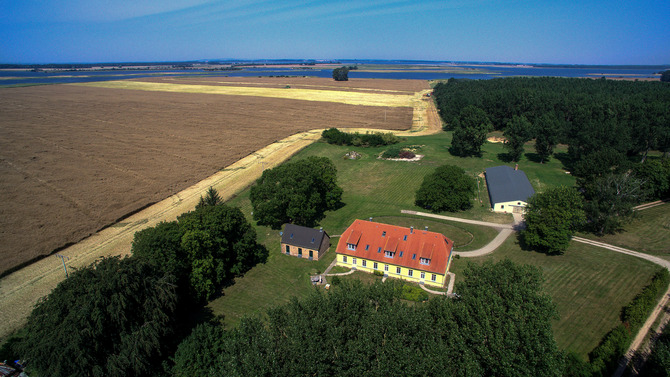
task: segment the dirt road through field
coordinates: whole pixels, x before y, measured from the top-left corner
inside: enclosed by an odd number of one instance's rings
[[[127,255],[135,232],[163,221],[172,221],[179,215],[193,209],[201,197],[210,186],[218,190],[224,200],[228,200],[235,194],[249,186],[261,175],[263,170],[277,166],[308,145],[319,139],[322,129],[318,129],[293,135],[267,146],[229,166],[208,178],[97,233],[59,252],[58,253],[70,259],[66,262],[69,268],[85,267],[103,256]],[[60,258],[54,256],[50,256],[12,273],[0,279],[0,339],[9,335],[23,324],[37,301],[49,293],[65,276]],[[426,99],[422,91],[414,96],[414,115],[411,129],[407,131],[391,131],[401,136],[416,136],[432,134],[441,131],[441,124],[432,100]],[[363,132],[381,130],[358,130]]]

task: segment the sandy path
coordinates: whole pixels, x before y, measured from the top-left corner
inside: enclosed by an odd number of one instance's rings
[[[293,135],[272,144],[238,161],[206,179],[139,212],[59,252],[63,256],[68,257],[68,268],[86,266],[104,256],[127,255],[135,232],[157,224],[162,221],[173,221],[179,215],[193,209],[207,189],[211,186],[218,190],[224,200],[228,200],[235,194],[243,190],[259,178],[263,170],[272,168],[282,163],[308,145],[319,139],[322,129],[318,129]],[[60,258],[54,256],[50,256],[6,276],[0,280],[0,339],[4,338],[23,325],[34,305],[40,298],[46,296],[65,276]],[[400,136],[417,136],[433,134],[441,131],[441,122],[432,100],[424,97],[427,90],[416,94],[413,99],[414,111],[412,126],[409,131],[390,131]],[[377,132],[381,130],[358,129],[346,131]]]

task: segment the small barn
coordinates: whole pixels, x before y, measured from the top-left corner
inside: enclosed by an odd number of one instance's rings
[[[535,192],[525,173],[517,167],[501,166],[487,168],[485,174],[491,205],[494,212],[507,213],[523,213],[528,200]]]
[[[322,229],[316,229],[290,224],[286,224],[281,239],[281,252],[290,255],[311,260],[319,260],[330,247],[330,238],[326,232]]]

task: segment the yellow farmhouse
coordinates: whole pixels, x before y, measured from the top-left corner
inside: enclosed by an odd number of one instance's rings
[[[387,276],[406,280],[422,284],[443,287],[446,282],[446,274],[449,269],[452,256],[453,241],[441,234],[424,230],[419,230],[361,220],[355,220],[341,236],[336,250],[337,256],[337,265],[371,273],[375,271],[382,271]]]

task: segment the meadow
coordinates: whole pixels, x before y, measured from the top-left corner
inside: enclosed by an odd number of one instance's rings
[[[427,227],[453,238],[457,244],[456,249],[464,251],[475,249],[489,242],[498,233],[491,229],[458,223],[400,215],[400,209],[421,210],[414,206],[414,193],[425,175],[441,164],[454,164],[462,167],[475,178],[487,167],[504,164],[502,143],[485,143],[482,158],[459,158],[451,156],[448,151],[451,135],[445,132],[431,136],[408,137],[400,144],[414,147],[424,158],[417,162],[387,161],[376,158],[385,148],[365,148],[334,146],[319,142],[312,144],[296,155],[294,160],[316,155],[329,157],[338,168],[338,181],[344,192],[343,199],[344,207],[327,215],[320,225],[332,236],[339,235],[355,218],[366,219],[404,226]],[[545,279],[545,288],[557,307],[559,316],[553,323],[555,336],[561,349],[575,352],[583,357],[596,346],[604,334],[617,325],[620,311],[649,281],[658,267],[646,261],[585,245],[574,243],[563,256],[552,256],[521,250],[515,236],[511,236],[494,254],[485,257],[454,259],[452,270],[458,282],[467,263],[480,263],[485,260],[508,258],[517,263],[531,264],[542,269]],[[215,314],[222,315],[226,327],[235,326],[243,315],[261,315],[272,306],[286,302],[291,296],[302,297],[314,288],[309,284],[308,275],[322,271],[333,260],[338,238],[331,238],[331,248],[324,259],[314,264],[279,254],[279,231],[257,226],[260,240],[269,248],[271,256],[266,264],[255,268],[224,291],[223,296],[211,302],[209,306]],[[574,185],[574,178],[565,172],[559,160],[554,159],[544,164],[533,162],[532,145],[527,144],[527,154],[519,163],[537,190],[556,185]],[[484,179],[480,178],[479,199],[471,210],[448,215],[502,223],[512,222],[511,215],[495,214],[489,211],[489,201]],[[228,203],[240,207],[251,220],[251,205],[246,190]],[[353,149],[363,156],[357,160],[345,159],[343,154]],[[362,278],[366,281],[375,281],[375,277],[357,273],[346,278]],[[565,149],[559,146],[557,153],[564,153]]]

